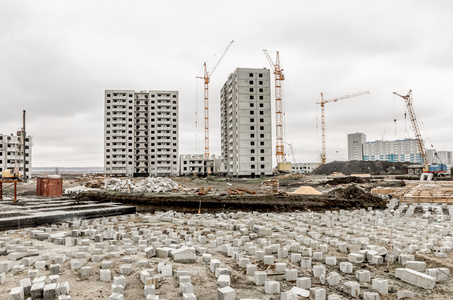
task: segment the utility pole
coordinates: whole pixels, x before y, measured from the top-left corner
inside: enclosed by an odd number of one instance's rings
[[[23,182],[27,182],[26,163],[26,146],[25,148],[26,140],[26,124],[25,122],[26,112],[27,111],[23,110],[23,128],[22,135],[23,141],[22,139],[23,145]]]

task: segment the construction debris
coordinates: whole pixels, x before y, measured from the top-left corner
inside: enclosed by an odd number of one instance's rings
[[[425,183],[418,181],[407,181],[405,187],[378,187],[371,190],[371,194],[384,195],[391,195],[391,197],[403,202],[416,203],[453,203],[453,182],[433,182]]]
[[[270,179],[272,180],[267,180],[262,182],[261,185],[261,190],[266,194],[278,194],[279,182],[277,179]]]

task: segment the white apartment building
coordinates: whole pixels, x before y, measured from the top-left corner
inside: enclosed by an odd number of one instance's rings
[[[353,134],[348,134],[347,138],[348,140],[348,160],[363,160],[363,146],[366,142],[366,135],[362,133],[351,133]]]
[[[128,176],[158,176],[179,175],[178,161],[179,151],[178,107],[179,99],[179,91],[159,91],[151,90],[147,91],[121,90],[105,90],[104,135],[104,169],[106,174]]]
[[[221,158],[214,154],[210,155],[206,161],[204,155],[205,154],[181,154],[180,157],[180,175],[183,176],[193,175],[195,173],[198,175],[206,175],[207,171],[207,165],[211,166],[211,172],[214,174],[218,173],[222,171],[221,166]]]
[[[23,177],[24,174],[23,153],[23,141],[21,137],[21,131],[18,131],[16,136],[10,135],[0,135],[0,172],[9,169],[14,170],[14,168],[19,168],[20,173]],[[33,145],[31,136],[27,136],[25,139],[25,165],[26,177],[30,179],[31,173],[31,161],[32,147]]]
[[[422,157],[419,150],[418,141],[415,139],[403,139],[405,140],[385,141],[378,141],[366,142],[363,146],[363,161],[382,161],[401,162],[422,163]]]
[[[253,177],[263,175],[272,175],[272,137],[271,108],[270,69],[237,68],[228,78],[221,90],[221,147],[222,161],[226,175],[232,176]]]
[[[427,158],[429,164],[436,163],[440,163],[445,164],[449,166],[452,166],[453,162],[453,152],[451,151],[437,151],[434,149],[430,149],[426,151]],[[438,159],[437,157],[437,161],[434,154],[437,153]]]
[[[291,163],[291,171],[292,173],[303,174],[308,174],[310,173],[319,166],[319,163]]]

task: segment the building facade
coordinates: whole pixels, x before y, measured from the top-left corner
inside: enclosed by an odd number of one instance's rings
[[[125,176],[175,176],[179,174],[179,135],[178,118],[179,96],[178,91],[161,91],[105,90],[104,152],[104,169],[106,174]]]
[[[447,164],[445,165],[452,166],[453,160],[453,152],[451,151],[437,151],[434,149],[430,149],[426,151],[427,158],[429,164],[438,163]],[[435,157],[435,153],[437,153],[437,158]]]
[[[423,161],[422,156],[419,150],[418,141],[415,139],[403,139],[405,140],[385,141],[378,141],[366,142],[363,146],[363,161],[382,161],[401,162],[422,163]]]
[[[347,139],[348,137],[348,160],[363,160],[363,146],[366,142],[366,135],[362,133],[351,133],[353,134],[348,134]]]
[[[27,178],[30,178],[31,173],[32,153],[32,147],[33,145],[31,136],[27,136],[25,139],[25,174],[24,172],[24,162],[23,141],[21,135],[22,131],[18,131],[16,135],[0,135],[0,172],[4,171],[7,169],[13,170],[18,168],[21,175],[26,175]]]
[[[291,171],[292,173],[303,174],[308,174],[310,173],[319,166],[319,163],[291,163]]]
[[[210,155],[206,161],[204,154],[181,154],[180,157],[180,163],[179,161],[180,169],[180,175],[182,176],[195,175],[193,174],[200,175],[207,175],[207,166],[210,165],[212,174],[216,174],[223,171],[221,168],[221,157],[214,155]]]
[[[272,139],[271,106],[270,69],[237,68],[228,78],[221,90],[221,147],[222,161],[226,175],[233,176],[253,177],[263,175],[272,175]]]

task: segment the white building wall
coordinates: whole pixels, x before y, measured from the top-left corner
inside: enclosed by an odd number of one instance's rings
[[[159,91],[105,90],[105,150],[104,168],[106,173],[130,176],[163,176],[179,174],[179,140],[178,117],[178,107],[179,95],[177,91]]]
[[[271,116],[270,71],[265,69],[237,68],[228,78],[221,91],[221,128],[222,160],[226,173],[231,176],[249,176],[272,175],[272,131]]]
[[[23,175],[24,174],[23,163],[23,142],[19,131],[17,135],[0,135],[0,172],[9,169],[14,170],[14,168],[19,168],[20,174]],[[25,140],[25,154],[26,156],[25,160],[26,166],[25,166],[27,178],[30,178],[31,174],[32,154],[32,150],[33,142],[31,136],[27,136]]]
[[[308,174],[310,173],[319,166],[319,163],[291,163],[291,172],[293,173],[304,174]]]
[[[363,160],[363,146],[366,142],[366,135],[362,133],[355,133],[351,134],[348,134],[348,160]]]
[[[418,147],[418,143],[416,139],[403,139],[405,140],[387,141],[378,141],[366,142],[363,146],[363,161],[384,161],[401,162],[422,163],[422,158]]]

